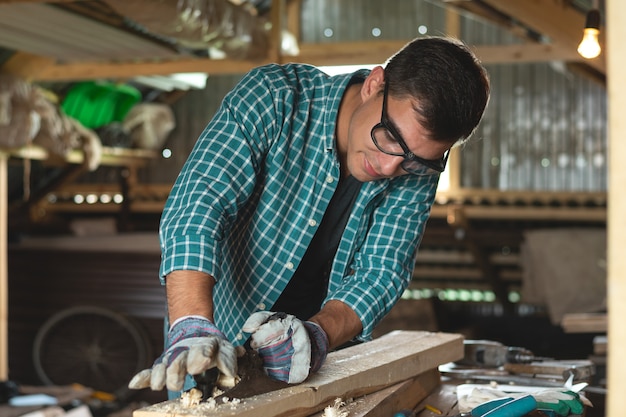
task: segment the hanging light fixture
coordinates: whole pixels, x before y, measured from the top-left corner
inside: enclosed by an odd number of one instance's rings
[[[588,11],[582,40],[579,45],[577,51],[583,57],[587,59],[595,58],[601,54],[601,48],[598,39],[600,24],[600,13],[597,7],[597,4],[594,4],[594,8]]]

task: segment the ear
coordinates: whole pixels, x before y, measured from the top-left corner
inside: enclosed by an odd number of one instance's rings
[[[361,90],[361,97],[363,101],[375,96],[382,90],[385,81],[384,76],[384,70],[381,66],[377,66],[372,69],[370,73],[363,83]]]

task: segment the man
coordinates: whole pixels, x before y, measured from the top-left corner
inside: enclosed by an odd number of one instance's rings
[[[470,137],[480,121],[489,97],[489,81],[485,70],[463,43],[445,38],[417,38],[394,55],[385,66],[332,77],[309,65],[269,65],[252,70],[224,99],[221,107],[199,138],[173,188],[162,216],[160,235],[162,252],[161,277],[166,288],[170,326],[165,350],[152,367],[133,377],[130,387],[177,390],[191,388],[192,378],[186,377],[216,366],[226,375],[236,375],[235,347],[248,342],[258,352],[270,377],[296,384],[321,367],[328,351],[351,341],[369,340],[374,327],[394,305],[411,280],[415,257],[434,198],[439,175],[444,170],[450,147]]]

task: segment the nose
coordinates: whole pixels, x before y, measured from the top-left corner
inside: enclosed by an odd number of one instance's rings
[[[390,178],[405,174],[405,171],[401,168],[401,164],[403,160],[403,156],[397,156],[385,154],[381,152],[381,155],[379,159],[381,173],[386,177]]]

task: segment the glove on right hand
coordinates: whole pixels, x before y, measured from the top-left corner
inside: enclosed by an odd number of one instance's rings
[[[263,360],[266,373],[272,378],[293,384],[303,382],[309,374],[319,370],[326,358],[329,348],[328,336],[318,324],[308,321],[302,321],[290,314],[261,311],[252,314],[244,324],[243,331],[251,334],[251,347],[256,350]]]
[[[237,357],[235,348],[226,338],[224,334],[210,321],[204,318],[196,316],[187,316],[175,321],[168,332],[167,338],[166,349],[155,361],[152,367],[141,371],[132,378],[129,384],[130,389],[139,389],[149,387],[153,390],[161,390],[165,385],[169,391],[178,391],[182,390],[186,374],[196,375],[216,366],[221,372],[229,377],[235,377],[237,373]]]

